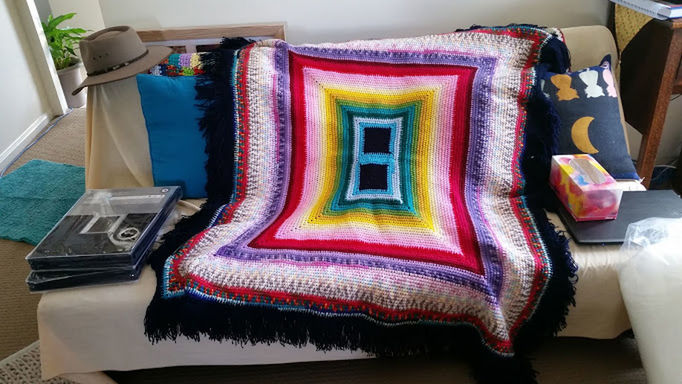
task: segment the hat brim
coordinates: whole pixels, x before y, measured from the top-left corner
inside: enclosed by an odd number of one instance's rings
[[[132,77],[142,72],[146,71],[166,58],[172,53],[172,49],[164,46],[149,46],[147,54],[141,58],[133,62],[128,65],[112,71],[98,75],[88,76],[72,93],[74,96],[84,88],[90,86],[107,83]]]

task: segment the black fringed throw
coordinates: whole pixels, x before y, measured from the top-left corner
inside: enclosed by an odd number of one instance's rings
[[[533,383],[535,375],[526,355],[540,340],[561,330],[574,290],[575,268],[564,237],[556,232],[544,213],[551,195],[547,186],[550,159],[556,144],[557,117],[537,82],[544,71],[564,72],[570,63],[566,46],[552,31],[526,25],[493,28],[477,27],[468,30],[418,38],[294,46],[275,39],[251,44],[244,40],[226,40],[221,48],[201,59],[205,74],[197,89],[206,112],[201,124],[207,143],[208,200],[198,214],[181,221],[151,258],[159,283],[145,320],[146,333],[152,341],[182,336],[247,343],[283,343],[298,347],[310,343],[322,350],[338,348],[357,349],[381,356],[398,356],[424,352],[455,351],[469,359],[480,383]]]

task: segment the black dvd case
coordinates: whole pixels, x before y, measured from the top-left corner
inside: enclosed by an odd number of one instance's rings
[[[79,270],[59,271],[55,270],[49,271],[31,271],[26,279],[29,290],[33,292],[76,287],[82,286],[118,283],[137,280],[145,263],[146,256],[151,250],[151,246],[146,254],[141,257],[136,264],[128,267],[108,268],[96,268]]]
[[[123,189],[88,190],[26,258],[33,271],[26,280],[30,287],[51,285],[49,289],[60,287],[45,282],[70,282],[69,286],[105,282],[106,277],[115,276],[120,279],[136,279],[143,264],[143,260],[150,251],[159,231],[181,197],[181,188],[175,186]]]

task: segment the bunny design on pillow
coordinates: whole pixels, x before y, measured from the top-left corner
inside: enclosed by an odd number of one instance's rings
[[[586,86],[585,91],[586,97],[590,98],[594,98],[598,97],[605,96],[602,88],[597,84],[599,77],[599,72],[594,70],[588,69],[579,73],[579,77]]]

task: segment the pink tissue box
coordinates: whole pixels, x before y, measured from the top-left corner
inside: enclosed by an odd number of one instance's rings
[[[550,180],[550,184],[560,200],[576,221],[582,221],[615,219],[618,213],[622,192],[614,178],[591,156],[586,154],[579,154],[575,155],[558,155],[552,157]]]

